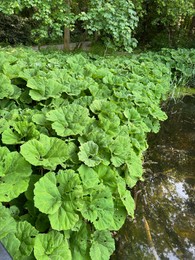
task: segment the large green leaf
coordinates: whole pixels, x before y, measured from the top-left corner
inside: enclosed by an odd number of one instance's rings
[[[89,247],[90,243],[89,242],[91,237],[90,226],[89,226],[85,223],[83,223],[83,224],[79,230],[78,232],[72,232],[70,239],[70,243],[72,255],[72,258],[76,260],[81,260],[86,259],[84,260],[89,260],[91,259],[89,255]]]
[[[4,207],[1,203],[0,205],[0,240],[8,235],[8,234],[13,233],[16,231],[16,222],[13,217],[12,217],[9,209]]]
[[[59,171],[56,177],[54,172],[50,172],[43,176],[35,185],[34,193],[35,195],[35,205],[40,211],[49,215],[49,218],[52,228],[56,230],[67,230],[73,228],[79,220],[78,210],[80,211],[83,203],[82,198],[83,193],[80,178],[79,180],[79,175],[70,170],[65,171]]]
[[[31,89],[29,93],[32,99],[36,101],[46,100],[47,99],[51,97],[56,98],[61,96],[63,85],[59,83],[54,79],[48,79],[44,77],[37,77],[39,76],[32,78],[28,79],[27,84],[27,86]]]
[[[13,258],[15,260],[21,260],[19,259],[23,260],[23,258],[21,254],[19,253],[20,251],[19,252],[20,244],[20,240],[16,238],[15,234],[14,233],[10,233],[0,241],[2,242],[2,243],[8,252]]]
[[[0,201],[5,202],[7,202],[17,197],[27,189],[30,178],[31,172],[32,172],[30,164],[17,152],[11,152],[5,147],[0,147]]]
[[[5,75],[11,79],[14,78],[18,77],[18,76],[20,72],[25,66],[26,64],[24,62],[17,60],[17,62],[14,62],[14,64],[5,63],[3,67],[3,71]]]
[[[0,133],[1,133],[8,128],[9,128],[9,124],[7,120],[4,118],[0,118]]]
[[[126,209],[128,214],[132,217],[134,217],[135,204],[134,200],[131,195],[130,191],[126,189],[126,184],[124,180],[122,179],[124,178],[118,177],[117,182],[118,190],[120,197],[121,200]]]
[[[30,256],[31,252],[33,251],[35,238],[38,233],[38,231],[29,223],[25,221],[21,222],[18,222],[17,225],[17,230],[15,234],[16,237],[20,242],[19,252],[20,256]]]
[[[40,234],[36,237],[35,242],[34,250],[34,254],[37,260],[70,260],[72,259],[71,254],[68,243],[64,235],[59,232],[55,231],[50,231],[49,233],[45,234]]]
[[[109,229],[109,228],[112,222],[113,224],[114,205],[113,201],[112,194],[108,188],[102,185],[98,185],[100,186],[94,190],[90,191],[90,193],[84,197],[85,202],[81,211],[83,217],[87,219],[93,223],[96,229],[101,230]]]
[[[94,168],[95,172],[97,172],[99,180],[106,186],[109,187],[112,193],[116,191],[117,187],[117,175],[116,171],[109,166],[108,166],[101,164]]]
[[[102,159],[100,158],[98,154],[99,148],[97,144],[92,141],[88,141],[88,142],[81,144],[80,148],[80,152],[78,153],[79,159],[80,161],[84,162],[87,166],[92,167],[93,167],[101,163]]]
[[[71,143],[67,144],[63,141],[57,138],[53,137],[49,137],[43,134],[41,134],[39,140],[34,139],[30,140],[21,146],[21,153],[25,159],[33,165],[38,166],[42,166],[47,169],[54,170],[55,170],[56,166],[63,163],[70,158],[69,157],[72,147]]]
[[[115,247],[114,239],[112,237],[110,232],[108,231],[95,231],[93,235],[92,246],[91,244],[90,253],[91,259],[96,260],[109,260],[110,258],[110,257],[114,251]]]
[[[59,191],[56,185],[56,178],[55,173],[51,172],[49,172],[41,178],[40,178],[38,182],[36,182],[34,192],[35,197],[34,198],[35,206],[42,212],[48,214],[52,214],[56,212],[60,207],[62,203],[61,200],[61,196]]]
[[[81,177],[82,182],[84,190],[87,190],[92,189],[98,187],[98,184],[100,184],[100,181],[96,172],[91,168],[83,164],[83,165],[80,166],[78,170]]]
[[[120,119],[119,118],[114,112],[110,112],[109,114],[105,113],[99,113],[98,117],[100,121],[100,124],[101,128],[105,130],[105,132],[114,137],[115,136],[119,133],[120,129],[119,127],[120,123]]]
[[[7,98],[8,98],[14,94],[14,86],[11,84],[10,79],[3,74],[0,73],[0,99]]]
[[[93,121],[89,116],[89,112],[88,109],[81,106],[77,104],[69,104],[71,105],[64,106],[59,108],[55,110],[52,110],[47,113],[47,119],[53,122],[52,127],[56,132],[59,136],[64,136],[79,135],[77,134],[82,135],[83,132],[89,123]]]
[[[109,115],[111,113],[118,112],[118,108],[115,102],[110,101],[106,99],[98,99],[96,98],[92,103],[90,106],[90,110],[95,114],[97,114],[101,113]]]
[[[98,125],[94,123],[88,127],[86,132],[83,136],[78,138],[79,142],[82,144],[89,142],[87,141],[91,142],[91,141],[98,145],[98,156],[102,163],[106,165],[109,165],[110,163],[111,151],[110,153],[109,147],[112,142],[112,136],[111,136],[104,131],[101,127],[97,126]]]
[[[109,148],[110,148],[111,154],[112,154],[111,159],[112,164],[116,167],[120,167],[121,165],[125,163],[125,162],[128,158],[131,150],[132,150],[132,146],[130,137],[127,135],[118,135],[113,141]]]
[[[14,122],[11,127],[3,131],[2,136],[2,142],[5,144],[19,144],[34,138],[37,139],[39,138],[39,131],[37,130],[35,125],[31,122],[30,123],[26,121],[20,121],[18,122]]]
[[[114,209],[113,222],[111,223],[110,224],[109,230],[118,230],[122,227],[125,222],[127,216],[127,212],[125,207],[124,206],[121,202],[121,200],[117,197],[116,199],[115,197],[114,205]]]
[[[138,180],[142,179],[143,170],[142,163],[142,155],[138,155],[132,150],[129,158],[126,162],[127,166],[127,170],[125,172],[125,180],[128,186],[131,188],[135,185]]]

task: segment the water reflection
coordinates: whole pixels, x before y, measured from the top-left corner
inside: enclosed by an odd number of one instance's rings
[[[127,219],[126,223],[116,238],[116,243],[117,249],[112,258],[113,260],[156,259],[185,260],[195,259],[195,168],[195,98],[187,97],[177,104],[170,104],[168,113],[170,119],[163,123],[160,133],[149,137],[150,148],[147,154],[145,167],[146,171],[145,176],[145,182],[137,185],[134,191],[137,204],[135,221]]]

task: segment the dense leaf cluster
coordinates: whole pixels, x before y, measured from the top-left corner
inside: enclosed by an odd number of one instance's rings
[[[115,57],[102,58],[83,54],[67,55],[56,53],[45,55],[26,49],[0,49],[0,204],[0,240],[15,259],[98,259],[107,260],[114,250],[114,242],[110,231],[121,229],[127,215],[133,217],[135,204],[129,189],[133,187],[137,181],[142,179],[142,156],[147,147],[146,136],[148,132],[157,132],[159,128],[159,120],[166,120],[166,115],[160,108],[160,102],[165,99],[170,86],[173,65],[162,63],[162,55],[146,54],[129,57]],[[191,60],[195,60],[194,54],[189,52],[187,63]],[[173,51],[172,56],[178,53]]]
[[[92,0],[89,5],[88,12],[83,12],[78,16],[79,20],[83,21],[83,26],[87,31],[90,34],[97,32],[104,43],[108,48],[118,49],[122,49],[128,52],[132,52],[132,49],[137,46],[137,40],[133,37],[133,33],[138,23],[138,16],[135,10],[135,8],[132,2],[128,0],[106,0],[101,1],[97,0]]]
[[[195,4],[194,0],[173,0],[169,1],[165,0],[98,0],[54,0],[50,1],[46,0],[4,0],[0,2],[0,41],[4,44],[17,44],[21,43],[26,44],[31,44],[38,43],[39,45],[47,43],[61,42],[63,37],[64,27],[66,27],[65,34],[65,40],[69,39],[67,30],[75,30],[72,34],[72,40],[81,41],[85,40],[100,41],[107,47],[130,52],[135,48],[138,42],[140,46],[151,47],[158,49],[165,47],[194,47],[195,37]]]

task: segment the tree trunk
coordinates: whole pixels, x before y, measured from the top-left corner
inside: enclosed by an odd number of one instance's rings
[[[66,50],[70,50],[70,29],[66,27],[64,27],[64,49]],[[66,0],[66,4],[67,4],[68,11],[70,11],[70,0]]]
[[[66,50],[70,50],[70,32],[69,28],[65,27],[64,30],[64,49]]]

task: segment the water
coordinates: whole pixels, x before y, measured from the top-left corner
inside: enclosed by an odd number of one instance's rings
[[[112,258],[114,260],[139,260],[146,259],[150,260],[154,259],[187,260],[195,259],[195,161],[195,98],[191,97],[186,97],[175,105],[173,102],[168,104],[168,111],[169,119],[162,124],[161,131],[156,135],[149,136],[149,144],[150,148],[147,153],[144,166],[145,170],[145,181],[137,185],[133,192],[136,200],[136,212],[134,220],[128,219],[125,224],[116,237],[116,251]]]

